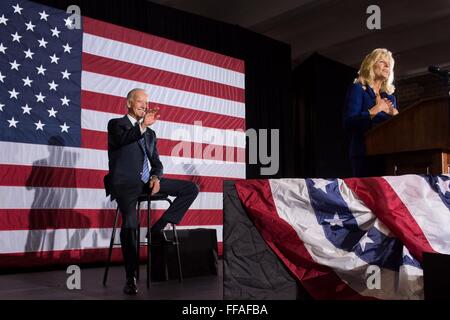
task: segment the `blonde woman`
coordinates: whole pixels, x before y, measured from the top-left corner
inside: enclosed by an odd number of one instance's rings
[[[364,133],[375,125],[387,120],[398,114],[396,100],[393,95],[395,88],[393,85],[394,74],[393,70],[394,64],[394,60],[391,52],[386,49],[379,48],[374,50],[364,58],[358,72],[358,76],[348,90],[345,103],[344,124],[345,128],[349,131],[351,137],[350,148],[350,157],[352,165],[353,176],[358,177],[376,176],[382,174],[382,165],[373,159],[367,159],[366,154],[364,140]]]

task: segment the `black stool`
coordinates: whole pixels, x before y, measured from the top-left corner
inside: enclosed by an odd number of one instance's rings
[[[166,194],[158,193],[152,195],[144,194],[138,197],[137,208],[137,219],[138,223],[137,234],[137,262],[136,279],[139,280],[140,245],[147,245],[147,289],[150,285],[150,253],[152,245],[151,240],[150,224],[151,204],[152,201],[167,201],[169,206],[173,204]],[[106,286],[109,268],[111,262],[112,250],[114,246],[120,245],[120,243],[114,243],[118,218],[119,208],[117,207],[114,220],[114,224],[109,246],[108,259],[107,261],[103,279],[103,285]],[[144,202],[147,201],[147,239],[143,243],[140,239],[141,216],[140,211],[141,202]],[[179,244],[177,232],[175,224],[171,222],[174,241],[170,244],[175,246],[177,255],[179,282],[183,280],[181,266]],[[167,268],[167,263],[165,260],[165,265]],[[166,259],[166,256],[163,257]]]

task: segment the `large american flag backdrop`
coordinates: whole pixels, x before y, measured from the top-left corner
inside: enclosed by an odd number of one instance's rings
[[[0,268],[9,268],[75,262],[96,262],[104,260],[112,229],[116,204],[106,197],[103,187],[103,178],[108,169],[107,146],[107,121],[126,114],[125,97],[130,89],[137,87],[146,89],[149,94],[150,107],[160,107],[160,120],[153,126],[158,138],[158,148],[164,167],[165,177],[195,181],[200,187],[200,194],[180,224],[180,228],[211,228],[217,230],[220,251],[222,239],[222,179],[245,178],[245,118],[244,63],[240,60],[176,42],[82,16],[81,29],[69,28],[75,23],[66,12],[32,2],[2,0],[0,8]],[[160,216],[167,207],[164,203],[155,203],[155,218]],[[114,258],[120,259],[120,249],[115,249]]]
[[[265,241],[312,297],[319,299],[423,299],[423,271],[421,265],[423,252],[450,254],[450,175],[434,176],[406,175],[389,177],[338,179],[298,179],[250,180],[236,182],[236,188],[240,199]]]

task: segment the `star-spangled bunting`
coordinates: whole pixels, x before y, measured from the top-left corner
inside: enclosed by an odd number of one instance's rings
[[[332,179],[294,179],[242,180],[234,183],[241,203],[267,244],[309,293],[317,299],[424,299],[423,252],[450,254],[449,209],[450,175],[411,175],[362,178]],[[380,289],[374,290],[367,285],[368,274],[373,274],[374,269],[379,273]]]
[[[0,140],[40,144],[48,144],[52,137],[59,136],[66,146],[80,146],[81,126],[80,96],[81,88],[81,56],[82,30],[71,28],[73,22],[69,15],[60,10],[49,8],[45,10],[32,2],[12,1],[1,1],[0,9]]]

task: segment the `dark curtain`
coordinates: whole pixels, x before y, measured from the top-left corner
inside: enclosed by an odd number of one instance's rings
[[[74,4],[80,7],[82,15],[138,30],[244,60],[246,72],[246,127],[255,129],[264,128],[280,128],[280,168],[276,177],[293,176],[298,162],[291,154],[292,142],[296,139],[294,127],[299,125],[294,120],[290,95],[291,67],[290,46],[234,25],[223,23],[142,0],[115,1],[106,0],[37,0],[37,2],[64,10],[70,5]],[[247,164],[247,178],[260,178],[260,164],[252,165]]]
[[[299,138],[294,149],[298,150],[299,163],[296,174],[299,177],[315,177],[322,178],[345,177],[351,176],[351,169],[348,151],[349,138],[343,127],[343,116],[344,102],[347,89],[357,75],[357,70],[317,54],[314,54],[293,70],[293,97],[296,116],[300,125],[297,133]]]

